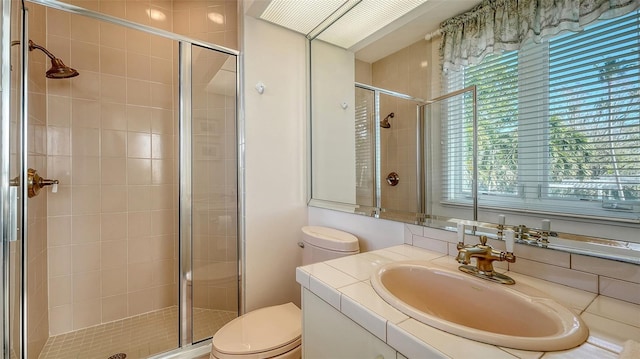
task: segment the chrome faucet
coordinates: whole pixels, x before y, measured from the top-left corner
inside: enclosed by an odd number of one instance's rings
[[[494,271],[493,266],[493,261],[506,261],[513,264],[517,259],[513,253],[514,232],[511,230],[507,230],[505,236],[505,241],[507,245],[507,252],[498,251],[486,244],[487,240],[487,236],[480,236],[480,244],[472,245],[466,245],[461,241],[457,244],[458,254],[456,260],[462,264],[459,268],[463,272],[471,274],[480,278],[504,284],[514,284],[515,282],[512,278]],[[476,258],[476,266],[467,265],[471,263],[471,258]]]

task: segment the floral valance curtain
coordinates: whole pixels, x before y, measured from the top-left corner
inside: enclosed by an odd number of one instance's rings
[[[445,72],[463,66],[480,62],[486,55],[505,50],[517,50],[528,38],[538,43],[544,38],[564,30],[578,31],[589,23],[599,18],[613,18],[627,13],[640,7],[640,0],[485,0],[470,11],[445,21],[441,25],[442,38],[440,48],[441,63]]]

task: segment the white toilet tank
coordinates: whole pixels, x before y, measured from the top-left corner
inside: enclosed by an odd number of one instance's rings
[[[349,233],[331,228],[319,226],[302,226],[303,238],[303,265],[305,265],[346,256],[359,253],[359,245],[357,237]]]

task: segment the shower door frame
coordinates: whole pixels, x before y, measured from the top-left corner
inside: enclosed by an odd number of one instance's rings
[[[178,65],[178,74],[179,168],[179,236],[178,241],[179,251],[178,258],[179,262],[178,301],[179,311],[178,348],[160,355],[172,357],[193,348],[193,309],[192,293],[187,289],[191,274],[192,224],[191,186],[192,152],[191,130],[192,78],[191,50],[194,45],[213,51],[235,57],[236,63],[236,112],[235,110],[237,161],[238,165],[243,164],[241,151],[243,120],[241,108],[242,78],[242,69],[239,51],[194,39],[174,33],[103,14],[54,0],[21,0],[25,5],[31,3],[136,30],[175,41],[179,44]],[[0,130],[2,152],[0,156],[0,178],[1,182],[0,225],[2,229],[2,242],[0,246],[0,255],[2,259],[2,268],[0,272],[3,292],[0,301],[3,322],[0,332],[2,339],[2,358],[9,359],[10,354],[9,301],[10,293],[8,279],[10,264],[8,258],[9,239],[11,230],[9,223],[9,175],[10,75],[10,52],[11,0],[2,0],[2,120]],[[243,313],[244,287],[243,230],[237,230],[238,250],[238,313]],[[26,305],[21,305],[20,351],[22,359],[27,357],[27,340]],[[237,181],[238,195],[238,227],[243,228],[244,215],[243,182],[239,176]],[[27,304],[26,284],[26,251],[23,251],[21,274],[23,286],[21,302]],[[20,91],[27,94],[27,78],[28,68],[24,65],[21,70],[24,84]],[[26,97],[22,99],[19,111],[26,120],[27,109]],[[25,230],[19,231],[19,238],[26,249],[26,228],[22,226]],[[20,144],[21,157],[27,154],[27,145],[26,139]],[[22,39],[28,32],[28,24],[24,21],[22,27]],[[24,213],[28,210],[25,194],[21,196]],[[23,50],[22,62],[26,61],[27,51],[25,46],[21,46]],[[23,163],[21,172],[26,172],[26,163]],[[20,126],[26,127],[26,121],[21,121]],[[26,178],[25,174],[21,173],[21,178]],[[23,13],[29,10],[24,8]]]
[[[0,87],[2,104],[0,106],[1,115],[0,130],[0,228],[2,232],[0,247],[0,257],[2,261],[2,267],[0,267],[0,279],[3,291],[0,297],[0,302],[2,326],[0,328],[0,335],[2,343],[2,359],[10,359],[10,329],[9,316],[10,312],[9,303],[9,278],[10,272],[9,247],[11,239],[10,209],[10,174],[9,170],[10,150],[9,140],[10,136],[10,103],[11,65],[10,67],[11,30],[10,26],[11,0],[2,0],[1,8],[2,12],[2,17],[0,21],[1,31],[0,53],[2,58],[1,65]]]
[[[381,120],[380,111],[380,95],[385,95],[404,100],[416,102],[416,130],[417,141],[416,152],[417,158],[415,175],[417,179],[417,183],[421,183],[423,174],[422,163],[422,148],[424,140],[422,134],[423,121],[421,108],[426,104],[432,102],[398,92],[362,83],[356,82],[354,87],[374,92],[374,139],[375,143],[374,148],[374,205],[377,211],[376,216],[378,216],[383,209],[382,204],[382,174],[380,153],[381,149],[380,128],[379,124]],[[424,189],[421,185],[416,187],[416,207],[418,213],[424,213],[424,202],[423,193]]]

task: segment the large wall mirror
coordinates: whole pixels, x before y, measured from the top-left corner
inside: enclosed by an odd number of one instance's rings
[[[370,5],[368,1],[358,2],[340,17],[330,19],[309,35],[311,114],[311,196],[309,205],[455,231],[457,222],[465,221],[477,232],[499,239],[504,228],[509,227],[520,233],[519,241],[540,247],[640,264],[640,203],[638,178],[623,191],[604,187],[585,190],[594,196],[587,201],[581,197],[572,202],[575,208],[593,206],[600,212],[568,213],[559,201],[570,196],[562,183],[529,186],[526,181],[528,175],[545,176],[553,169],[535,162],[523,164],[512,156],[513,151],[525,156],[528,148],[515,140],[530,128],[486,121],[487,105],[477,102],[476,93],[487,89],[481,86],[464,87],[454,91],[443,90],[439,61],[439,37],[430,38],[441,22],[478,5],[479,0],[450,2],[428,1],[376,30],[356,31],[365,38],[351,39],[345,30],[354,24],[358,9]],[[488,162],[483,154],[499,147],[508,154]],[[565,133],[553,128],[537,137],[547,139]],[[638,147],[640,136],[633,134],[626,138]],[[511,171],[515,165],[528,171]],[[640,113],[636,103],[628,108]],[[639,126],[637,115],[631,119]],[[503,92],[510,90],[499,85]]]

